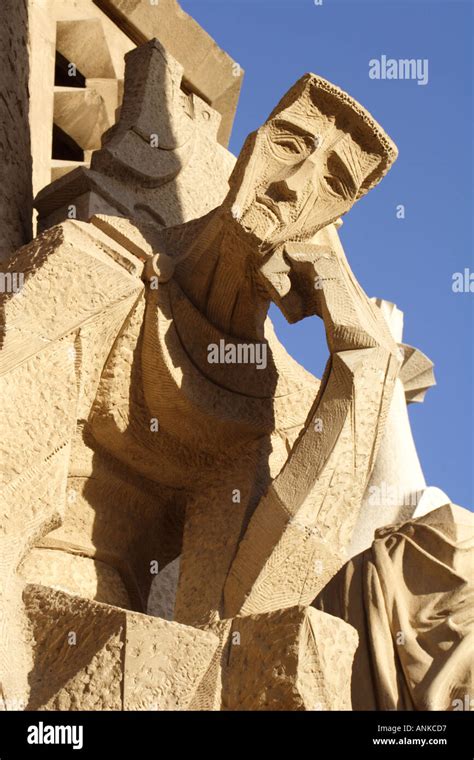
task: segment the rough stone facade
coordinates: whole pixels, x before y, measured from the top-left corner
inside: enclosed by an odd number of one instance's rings
[[[1,74],[0,109],[0,261],[5,261],[16,249],[30,240],[32,235],[32,165],[30,141],[29,100],[29,80],[30,66],[28,40],[28,0],[4,0],[0,12],[0,64]]]

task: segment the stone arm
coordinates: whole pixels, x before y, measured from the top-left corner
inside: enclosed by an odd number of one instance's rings
[[[423,402],[426,393],[435,383],[432,361],[418,349],[403,343],[403,312],[390,302],[379,299],[375,301],[399,347],[403,361],[394,389],[382,439],[347,553],[352,557],[371,546],[376,528],[388,525],[394,525],[405,521],[413,516],[417,517],[450,502],[449,498],[440,488],[427,486],[411,429],[407,404]]]
[[[233,561],[224,590],[224,617],[266,612],[299,604],[308,604],[345,561],[345,549],[349,541],[373,465],[401,361],[399,350],[378,307],[367,298],[350,269],[336,232],[333,228],[328,230],[328,246],[287,244],[286,255],[292,259],[294,272],[312,266],[315,285],[314,293],[308,293],[308,306],[324,320],[330,356],[317,398],[284,466],[255,510]]]

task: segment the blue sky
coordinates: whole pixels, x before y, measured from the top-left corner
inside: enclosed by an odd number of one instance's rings
[[[473,251],[472,37],[474,3],[453,0],[365,1],[324,0],[320,7],[312,0],[181,0],[181,4],[245,70],[242,92],[229,148],[237,155],[247,134],[262,124],[285,91],[304,73],[312,71],[339,85],[366,106],[399,146],[399,158],[385,180],[346,215],[340,235],[354,272],[368,294],[395,302],[405,313],[404,341],[424,351],[435,364],[437,386],[429,391],[423,404],[410,405],[410,416],[416,444],[428,484],[440,487],[458,504],[473,508],[473,292],[453,293],[452,273],[474,270]],[[320,377],[328,354],[321,322],[314,319],[290,326],[274,308],[271,314],[280,339],[299,362]],[[369,60],[382,57],[428,59],[428,84],[419,86],[414,80],[376,80],[369,78]],[[405,205],[405,219],[396,219],[396,205]]]

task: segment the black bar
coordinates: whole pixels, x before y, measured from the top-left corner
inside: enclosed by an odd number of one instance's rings
[[[359,757],[390,758],[448,758],[452,760],[473,760],[473,715],[468,712],[263,712],[43,712],[0,712],[0,760],[16,760],[21,757],[94,757],[99,755],[107,760],[129,757],[136,759],[144,757],[157,758],[170,753],[181,756],[184,750],[214,757],[236,750],[254,756],[260,751],[266,760],[275,752],[280,757],[288,745],[291,760],[298,754],[308,754],[316,760]],[[72,744],[45,744],[49,738],[68,739],[77,745],[81,743],[80,727],[82,727],[82,746],[74,750]],[[32,740],[43,738],[43,744],[28,743],[28,737]],[[60,733],[56,734],[56,726],[64,726]]]

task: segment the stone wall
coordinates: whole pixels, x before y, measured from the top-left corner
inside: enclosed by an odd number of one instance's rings
[[[32,235],[32,216],[31,159],[28,102],[28,80],[29,74],[28,51],[28,17],[26,0],[3,0],[0,9],[0,153],[2,157],[0,172],[0,261],[7,260],[14,250],[30,240]]]

